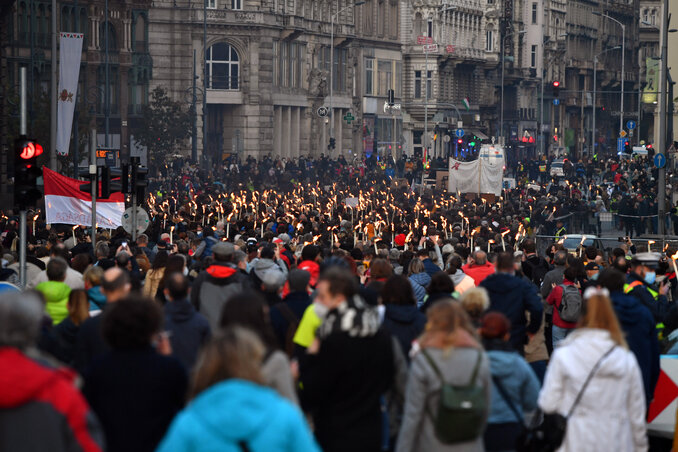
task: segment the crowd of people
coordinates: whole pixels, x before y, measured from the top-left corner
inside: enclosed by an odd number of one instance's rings
[[[413,189],[378,165],[341,179],[331,175],[340,163],[306,162],[276,162],[270,159],[226,168],[243,176],[233,182],[185,168],[166,168],[167,174],[151,182],[146,207],[152,220],[146,232],[133,237],[122,229],[98,231],[94,245],[86,228],[36,222],[31,226],[24,286],[17,274],[17,219],[8,212],[0,222],[3,262],[0,289],[0,408],[0,450],[175,451],[224,450],[243,451],[523,451],[527,444],[565,451],[642,451],[650,447],[645,422],[659,376],[659,348],[672,353],[678,328],[677,287],[673,244],[654,252],[642,252],[627,238],[608,250],[583,241],[571,250],[560,241],[565,231],[586,232],[601,227],[596,215],[637,196],[652,198],[651,175],[636,163],[603,163],[604,173],[573,175],[566,182],[533,180],[516,164],[517,186],[496,199]],[[541,251],[534,237],[538,232],[556,237]],[[618,228],[628,227],[628,217],[619,216]],[[311,177],[328,183],[307,184]],[[267,186],[265,175],[277,178]]]

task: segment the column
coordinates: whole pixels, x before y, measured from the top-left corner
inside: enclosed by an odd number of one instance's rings
[[[289,158],[298,158],[300,154],[301,142],[301,107],[295,107],[294,112],[295,114],[293,124],[294,130],[293,128],[294,133],[293,148]]]
[[[281,107],[277,106],[274,106],[274,116],[273,147],[274,155],[281,155],[281,138],[282,122]]]
[[[343,117],[345,113],[343,109],[339,109],[337,116],[335,113],[335,130],[337,130],[336,137],[337,135],[336,146],[333,156],[338,156],[342,154],[343,150]]]
[[[283,156],[288,157],[291,155],[292,124],[292,120],[291,111],[292,107],[283,107],[285,108],[283,121],[284,125],[284,135],[283,152]]]

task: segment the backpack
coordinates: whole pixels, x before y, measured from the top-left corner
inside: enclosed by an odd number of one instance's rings
[[[446,382],[441,372],[427,351],[423,348],[422,353],[441,382],[440,396],[436,416],[428,411],[434,425],[434,429],[437,439],[444,444],[453,444],[475,440],[482,434],[486,414],[488,407],[484,389],[476,384],[477,376],[482,357],[481,351],[477,350],[477,359],[469,382],[462,386],[456,386]]]
[[[287,321],[288,325],[285,335],[285,340],[284,349],[287,355],[291,358],[293,354],[295,348],[294,337],[298,328],[300,321],[288,305],[283,302],[278,304],[277,306],[280,312]]]
[[[566,322],[577,322],[581,314],[582,304],[583,302],[581,294],[578,288],[572,285],[561,285],[563,291],[561,301],[558,307],[558,312],[562,320]]]
[[[524,261],[529,267],[531,269],[530,276],[531,281],[539,288],[549,270],[548,264],[543,257],[539,257],[538,263],[534,263],[528,259]]]

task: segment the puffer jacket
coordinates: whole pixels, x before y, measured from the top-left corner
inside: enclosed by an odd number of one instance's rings
[[[87,297],[90,304],[89,310],[92,311],[102,310],[105,305],[107,301],[105,295],[101,291],[101,286],[96,286],[87,290]]]
[[[427,273],[423,272],[410,275],[408,278],[413,289],[417,303],[417,307],[420,308],[425,301],[426,293],[427,295],[426,289],[431,281],[431,277]]]
[[[71,288],[63,282],[53,281],[45,281],[40,283],[36,286],[36,290],[42,293],[46,301],[45,309],[47,313],[53,320],[53,325],[57,325],[68,316],[68,310],[67,306],[68,300],[71,290]]]
[[[405,356],[409,361],[409,354],[412,343],[423,331],[426,323],[426,316],[418,310],[415,305],[399,305],[387,304],[385,307],[384,319],[382,324],[384,329],[393,335],[398,341]]]

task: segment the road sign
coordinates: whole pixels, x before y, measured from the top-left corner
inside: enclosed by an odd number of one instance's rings
[[[322,106],[318,108],[317,113],[319,117],[323,117],[327,116],[328,112],[328,108],[326,107]]]
[[[463,129],[458,129],[455,131],[455,135],[459,138],[461,138],[463,137],[465,133]]]
[[[630,131],[629,129],[629,137],[633,137],[634,136],[634,132],[632,128]]]
[[[632,120],[628,120],[626,124],[627,128],[630,130],[631,130],[635,129],[636,125],[636,122]]]
[[[136,224],[137,234],[140,234],[147,230],[150,224],[150,220],[148,215],[146,211],[141,207],[137,206]],[[125,231],[131,234],[133,229],[132,218],[132,211],[133,207],[128,207],[130,208],[126,209],[122,216],[122,225]]]
[[[560,100],[556,98],[557,99],[553,99],[553,104],[555,105],[559,105],[560,101]]]
[[[654,157],[654,165],[658,168],[664,168],[666,164],[666,158],[664,154],[662,153],[656,153]]]
[[[437,53],[438,51],[438,45],[436,44],[427,44],[429,45],[424,45],[423,48],[424,53]]]
[[[444,135],[443,140],[446,143],[450,142],[451,139],[449,135]]]
[[[618,138],[617,145],[617,151],[620,153],[624,152],[625,148],[626,139],[624,138]]]
[[[355,120],[355,117],[350,113],[352,112],[347,112],[345,116],[342,118],[348,123],[346,124],[351,125],[351,122]]]
[[[424,44],[433,44],[433,39],[432,37],[422,36],[418,36],[417,39],[417,43],[421,45]]]
[[[621,130],[619,134],[621,138],[622,137],[623,138],[627,136],[627,132],[625,130]]]

